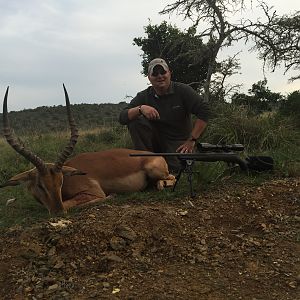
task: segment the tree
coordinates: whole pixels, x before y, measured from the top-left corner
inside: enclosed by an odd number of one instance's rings
[[[271,13],[271,9],[262,1],[258,2],[261,9],[265,14],[267,20],[264,22],[258,20],[242,19],[237,22],[230,21],[232,16],[241,11],[246,11],[247,7],[245,0],[178,0],[171,4],[166,6],[161,12],[161,14],[170,14],[174,12],[180,15],[183,15],[184,19],[192,19],[195,28],[206,28],[200,32],[199,37],[208,39],[208,45],[210,50],[209,55],[209,63],[207,75],[204,84],[205,98],[210,99],[210,84],[213,72],[216,68],[216,61],[219,51],[224,47],[230,46],[234,43],[242,39],[246,42],[253,41],[259,46],[252,48],[258,50],[266,60],[272,61],[272,57],[276,57],[274,67],[276,67],[279,58],[288,62],[291,59],[287,56],[278,56],[281,45],[277,45],[277,41],[283,42],[279,34],[285,32],[288,37],[288,31],[279,31],[274,33],[275,38],[273,39],[268,32],[274,24],[284,24],[286,29],[290,23],[296,24],[294,32],[299,34],[298,19],[298,15],[290,17],[287,16],[279,18],[270,19]],[[289,51],[295,50],[295,52],[300,58],[299,45],[285,50]],[[293,46],[297,40],[297,36],[293,36]],[[297,65],[297,60],[293,65]],[[298,56],[292,55],[296,58]]]
[[[197,90],[207,76],[209,50],[208,46],[203,43],[202,38],[198,35],[196,35],[196,30],[192,27],[184,32],[179,30],[176,26],[169,25],[165,21],[158,25],[152,25],[149,23],[145,28],[146,37],[142,37],[134,38],[134,44],[140,47],[143,52],[142,57],[143,74],[148,76],[148,65],[151,60],[157,57],[164,58],[168,63],[172,72],[172,80],[187,83]]]
[[[300,90],[290,93],[287,97],[286,100],[282,101],[280,107],[280,112],[285,115],[289,116],[293,116],[297,117],[299,125],[300,123]]]
[[[270,10],[266,6],[265,13],[269,20],[267,24],[259,23],[258,26],[258,34],[265,39],[255,38],[256,45],[252,49],[256,49],[259,53],[260,58],[274,70],[278,65],[283,64],[285,68],[285,73],[287,73],[290,69],[299,70],[300,66],[300,41],[299,37],[300,33],[300,16],[298,12],[290,16],[278,16],[275,11],[270,15]],[[290,78],[290,82],[300,78],[300,74]],[[265,43],[264,40],[268,40],[268,43]]]
[[[270,111],[277,107],[282,100],[283,100],[283,96],[279,93],[275,93],[270,91],[270,90],[267,86],[267,80],[265,79],[253,84],[251,89],[248,90],[250,95],[246,95],[242,93],[241,94],[237,93],[233,95],[232,100],[232,105],[244,105],[249,107],[253,112],[257,113],[261,113],[265,111]]]
[[[240,64],[235,55],[224,60],[219,63],[217,67],[214,75],[210,83],[210,102],[223,102],[231,98],[232,95],[238,92],[241,86],[240,84],[231,84],[225,83],[227,78],[228,77],[238,73],[240,68]]]

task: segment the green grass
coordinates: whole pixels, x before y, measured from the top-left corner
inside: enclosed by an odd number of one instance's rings
[[[193,176],[193,185],[197,193],[207,189],[213,189],[224,176],[231,176],[233,180],[237,180],[255,184],[273,177],[284,176],[300,176],[300,132],[289,119],[281,119],[274,115],[249,117],[244,111],[231,109],[214,118],[210,123],[201,141],[215,143],[221,142],[232,143],[242,143],[246,146],[246,150],[240,154],[243,158],[247,155],[268,155],[273,157],[275,161],[275,172],[262,174],[252,173],[248,176],[240,172],[230,173],[226,164],[222,162],[197,162],[194,168],[196,172]],[[49,219],[48,211],[36,201],[32,197],[27,191],[26,187],[23,186],[0,188],[0,228],[18,225],[26,226],[40,220]],[[83,152],[90,152],[119,147],[132,147],[130,138],[125,127],[117,126],[113,128],[102,128],[81,132],[73,155]],[[128,203],[136,205],[149,202],[166,202],[181,201],[190,194],[186,173],[184,174],[173,193],[169,188],[160,192],[149,190],[139,193],[119,195],[114,199],[108,201],[115,204],[121,204]],[[22,137],[25,145],[46,162],[53,162],[69,140],[69,132],[54,132],[41,135],[33,133],[29,136]],[[32,168],[31,164],[13,150],[2,138],[0,144],[0,184],[4,182],[14,175]],[[13,198],[17,199],[10,206],[6,206],[6,201]],[[71,214],[79,210],[74,209]]]
[[[50,217],[48,212],[43,206],[33,199],[33,197],[28,193],[26,189],[21,186],[17,187],[10,187],[0,190],[0,197],[1,201],[0,206],[0,228],[16,225],[23,225],[27,226],[38,221],[39,220],[46,219]],[[6,206],[6,200],[15,198],[16,200],[8,206]]]

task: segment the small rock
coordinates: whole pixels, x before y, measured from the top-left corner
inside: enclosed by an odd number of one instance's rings
[[[295,289],[297,286],[297,282],[295,281],[290,281],[292,282],[288,282],[288,284],[291,288]]]
[[[122,225],[120,225],[116,227],[115,232],[116,235],[125,239],[132,241],[134,241],[137,237],[136,233],[130,228],[128,226]]]
[[[48,252],[48,256],[52,256],[56,254],[56,248],[54,245],[53,248],[52,246]]]
[[[61,261],[57,262],[54,266],[54,269],[61,269],[64,265],[65,264]]]
[[[126,242],[123,238],[119,237],[113,236],[110,241],[110,245],[113,250],[121,250],[125,248],[126,246]]]
[[[109,254],[103,257],[104,261],[105,260],[116,262],[121,262],[123,261],[122,258],[121,258],[118,256],[114,254]]]
[[[70,294],[66,291],[64,291],[60,294],[64,297],[70,296],[68,295]]]
[[[8,206],[12,204],[12,203],[16,201],[16,198],[10,198],[12,199],[8,199],[6,202],[6,206]]]
[[[113,288],[112,294],[115,294],[120,292],[120,289],[118,288]]]
[[[26,287],[25,289],[25,293],[26,291],[27,293],[32,291],[34,289],[31,287]]]
[[[180,210],[179,209],[178,214],[182,216],[186,216],[188,213],[188,211],[186,210]]]
[[[54,284],[48,287],[49,292],[51,289],[51,291],[56,290],[59,288],[58,284]]]

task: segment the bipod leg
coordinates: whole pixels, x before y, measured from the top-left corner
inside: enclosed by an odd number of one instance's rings
[[[174,192],[177,184],[179,182],[181,175],[185,168],[185,167],[186,166],[182,165],[181,169],[180,169],[178,174],[177,174],[175,178],[176,180],[172,190],[172,192]]]
[[[187,160],[186,163],[186,173],[188,173],[188,179],[187,177],[189,184],[190,190],[190,194],[191,198],[193,198],[197,195],[196,194],[194,191],[192,181],[192,176],[193,172],[192,170],[194,162],[194,160]]]

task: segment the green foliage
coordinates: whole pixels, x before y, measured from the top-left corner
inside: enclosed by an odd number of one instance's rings
[[[300,63],[299,57],[300,57],[299,39],[300,31],[300,17],[299,10],[289,15],[277,15],[276,11],[268,15],[268,24],[259,24],[257,33],[263,38],[257,38],[254,49],[258,49],[259,57],[274,70],[279,65],[285,67],[285,73],[291,70],[299,71]],[[300,79],[300,75],[299,73],[289,79],[291,81]]]
[[[168,63],[172,72],[172,80],[189,84],[194,82],[193,86],[196,90],[203,81],[207,75],[209,49],[203,42],[201,37],[196,34],[195,28],[190,28],[185,32],[181,31],[175,26],[169,25],[165,21],[158,25],[152,25],[150,24],[143,29],[145,29],[146,37],[142,37],[134,38],[134,44],[140,47],[143,52],[142,56],[143,58],[142,64],[144,75],[148,76],[148,65],[151,60],[157,57],[164,58]]]
[[[282,115],[287,116],[294,118],[295,122],[296,123],[298,128],[300,128],[300,90],[290,93],[287,97],[287,99],[282,101],[280,106],[279,111]]]
[[[235,93],[232,97],[232,104],[242,106],[248,106],[253,113],[258,114],[267,111],[271,111],[278,106],[281,100],[282,102],[283,96],[279,93],[271,92],[267,86],[267,80],[265,79],[253,84],[251,89],[248,91],[250,95],[246,95],[242,93]]]
[[[211,120],[205,133],[203,139],[212,143],[242,143],[249,152],[258,151],[268,151],[272,149],[277,148],[284,142],[288,140],[295,142],[294,127],[292,120],[280,118],[277,113],[266,113],[258,115],[253,115],[252,111],[248,107],[231,105],[232,104],[224,103],[214,107],[214,118]]]

